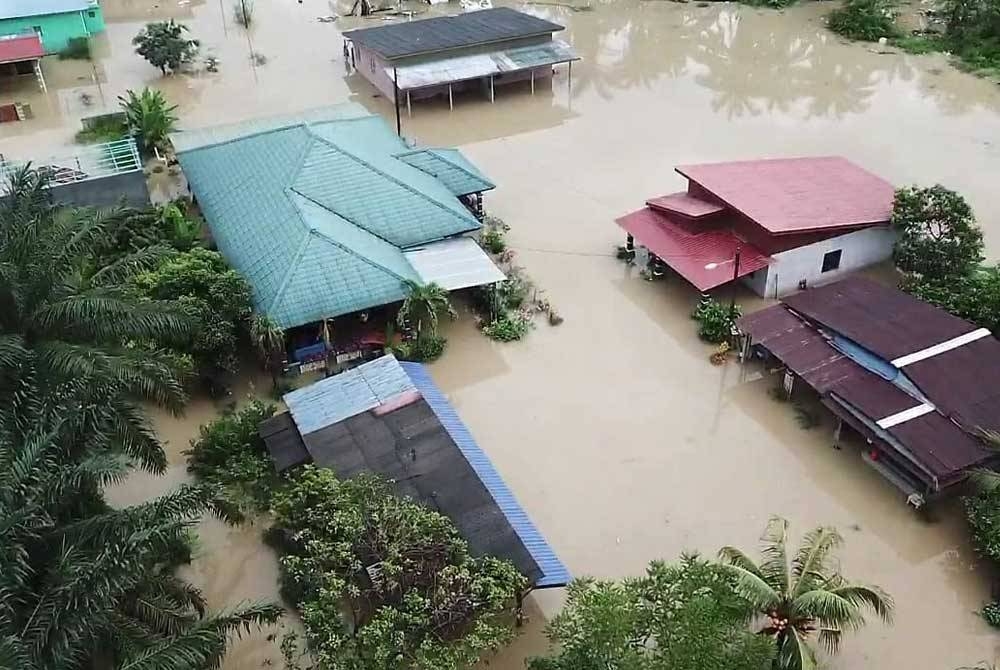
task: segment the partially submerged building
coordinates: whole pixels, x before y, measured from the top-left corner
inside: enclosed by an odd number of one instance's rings
[[[364,473],[375,473],[392,481],[398,494],[412,498],[452,519],[474,555],[490,555],[510,560],[535,588],[564,586],[570,579],[569,573],[526,514],[423,365],[399,361],[387,355],[283,396],[289,411],[262,422],[259,431],[279,472],[307,463],[332,469],[341,479]]]
[[[0,77],[34,76],[43,92],[47,89],[41,65],[41,60],[46,54],[39,35],[33,32],[14,35],[0,35]],[[0,122],[18,120],[16,111],[13,118],[6,118],[11,114],[5,114],[0,108]]]
[[[97,0],[0,0],[0,35],[33,34],[39,37],[46,54],[57,53],[67,48],[73,39],[87,38],[104,30],[105,26],[101,8]]]
[[[786,368],[785,387],[790,392],[793,384],[802,382],[814,390],[838,420],[837,435],[845,427],[859,433],[870,446],[861,456],[906,495],[909,501],[916,506],[965,479],[969,469],[994,462],[995,453],[985,448],[979,437],[979,430],[1000,430],[1000,343],[990,332],[902,292],[861,277],[852,278],[787,297],[782,303],[740,318],[738,325],[745,338],[743,354],[752,354]]]
[[[645,207],[616,220],[628,234],[629,247],[636,242],[647,248],[655,264],[663,262],[702,292],[741,278],[758,296],[777,297],[814,284],[832,281],[850,272],[890,258],[896,235],[889,225],[894,197],[893,185],[839,156],[742,161],[680,166],[675,170],[688,180],[687,190],[646,200]]]
[[[437,284],[448,290],[493,283],[505,277],[470,236],[481,228],[482,194],[495,186],[456,149],[410,148],[378,117],[370,115],[359,105],[345,105],[310,112],[174,134],[171,138],[190,188],[204,215],[217,248],[252,287],[256,308],[286,330],[400,301],[406,297],[405,281]]]
[[[480,90],[493,102],[496,87],[518,81],[530,81],[533,92],[537,81],[550,82],[554,65],[566,63],[570,67],[579,57],[571,46],[552,36],[565,28],[561,25],[506,7],[469,12],[457,15],[402,22],[344,32],[345,49],[356,69],[389,99],[410,107],[411,100],[445,94],[453,105],[453,94],[464,90]]]

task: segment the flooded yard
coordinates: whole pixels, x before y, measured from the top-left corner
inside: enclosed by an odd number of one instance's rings
[[[417,104],[402,120],[404,134],[423,144],[457,145],[499,185],[486,199],[487,209],[511,224],[510,242],[522,264],[567,321],[557,329],[542,325],[522,343],[499,345],[480,336],[467,316],[448,327],[449,349],[431,371],[525,508],[574,574],[616,577],[639,573],[651,558],[674,558],[685,548],[711,553],[726,543],[752,548],[770,514],[787,516],[797,533],[819,524],[837,525],[847,537],[842,563],[847,576],[881,585],[897,599],[897,621],[891,629],[875,624],[848,639],[831,667],[845,670],[890,667],[948,670],[995,657],[1000,645],[975,612],[990,595],[987,575],[977,570],[958,504],[944,504],[926,521],[907,508],[900,494],[861,462],[855,449],[833,450],[830,422],[811,430],[800,429],[790,406],[773,401],[766,392],[775,381],[734,363],[713,367],[688,315],[697,295],[677,280],[649,284],[610,254],[622,237],[613,219],[684,183],[671,169],[675,164],[772,156],[841,154],[897,184],[940,182],[965,194],[978,214],[991,258],[1000,257],[1000,138],[1000,86],[953,70],[942,58],[880,53],[877,45],[845,44],[822,27],[829,3],[813,1],[780,13],[721,3],[703,7],[659,1],[623,0],[577,12],[547,4],[521,7],[562,24],[584,61],[557,73],[551,90],[531,95],[526,86],[499,89],[495,104],[473,97]],[[45,155],[71,143],[80,117],[104,111],[128,88],[156,85],[178,106],[183,126],[192,127],[346,101],[357,101],[393,122],[393,106],[358,76],[347,76],[340,31],[368,23],[366,19],[317,20],[335,13],[325,0],[257,0],[250,36],[234,23],[228,1],[104,0],[109,31],[99,39],[95,64],[46,59],[49,92],[41,96],[30,77],[0,91],[0,102],[28,101],[36,119],[0,125],[0,151],[6,156]],[[233,530],[206,520],[202,551],[191,572],[215,606],[276,594],[274,557],[259,541],[259,526]],[[145,20],[166,16],[183,21],[221,63],[219,71],[164,78],[132,52],[130,41]],[[181,450],[218,408],[200,401],[182,418],[157,418],[173,459],[168,478],[132,482],[116,494],[124,501],[163,491],[185,477]],[[560,607],[559,593],[540,593],[528,601],[530,621],[521,640],[490,663],[490,667],[513,670],[545,646],[540,627]],[[225,667],[252,668],[279,657],[260,636],[234,650]],[[267,64],[253,65],[250,52],[264,54]]]

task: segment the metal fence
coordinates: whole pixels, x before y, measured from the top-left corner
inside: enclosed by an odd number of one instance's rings
[[[48,175],[52,187],[138,171],[142,170],[142,162],[134,139],[128,138],[111,142],[84,146],[71,153],[26,160],[10,160],[0,153],[0,181],[6,184],[12,175],[27,165]]]

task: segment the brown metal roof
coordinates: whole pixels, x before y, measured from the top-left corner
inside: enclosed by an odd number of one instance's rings
[[[968,468],[984,463],[994,457],[975,436],[977,428],[1000,429],[1000,342],[990,335],[896,369],[888,362],[977,330],[974,325],[899,291],[863,278],[855,277],[820,288],[811,289],[785,299],[783,303],[739,319],[739,327],[822,395],[834,396],[874,423],[923,404],[923,395],[936,410],[891,426],[885,430],[942,485],[961,478]],[[877,375],[834,347],[829,340],[837,334],[868,350]],[[899,376],[894,382],[882,377],[884,368]]]

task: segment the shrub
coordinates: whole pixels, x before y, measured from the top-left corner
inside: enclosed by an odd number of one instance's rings
[[[508,342],[521,340],[533,326],[533,321],[530,314],[522,310],[504,310],[494,320],[482,326],[482,332],[491,339],[502,342]]]
[[[828,26],[832,31],[850,39],[875,42],[884,37],[891,38],[900,35],[895,23],[895,16],[889,4],[884,0],[847,0],[842,6],[829,14],[828,19]]]
[[[128,124],[124,116],[117,114],[109,114],[92,120],[87,127],[77,132],[75,136],[75,142],[83,144],[90,144],[112,142],[127,138],[129,134]]]
[[[418,362],[429,362],[437,359],[443,354],[447,342],[446,338],[435,335],[425,335],[412,340],[401,342],[393,347],[393,352],[396,357],[402,360]]]
[[[995,561],[1000,561],[1000,487],[981,491],[964,499],[966,517],[969,524],[975,549],[982,556]]]
[[[484,223],[480,240],[481,246],[491,254],[498,255],[504,252],[507,247],[505,239],[505,235],[509,230],[509,226],[503,221],[496,217],[488,216]]]
[[[379,668],[383,670],[453,670],[473,665],[483,653],[500,647],[512,638],[515,602],[527,583],[511,563],[489,557],[475,559],[449,519],[406,497],[395,496],[391,483],[369,474],[341,481],[329,470],[306,466],[289,486],[274,495],[275,529],[270,535],[281,556],[282,593],[299,608],[312,661],[324,668]]]
[[[692,314],[692,318],[699,323],[698,336],[704,340],[711,343],[718,344],[729,340],[736,320],[740,314],[740,310],[737,305],[730,312],[730,308],[705,295],[699,302]]]
[[[984,620],[990,625],[997,628],[1000,628],[1000,602],[992,602],[985,605],[982,609],[981,614]]]
[[[231,408],[216,420],[200,428],[199,439],[191,441],[191,449],[185,452],[188,458],[188,471],[201,481],[219,486],[225,499],[234,507],[243,511],[253,510],[262,511],[269,509],[271,495],[277,485],[278,479],[263,441],[258,432],[258,424],[275,414],[275,406],[254,399],[238,412]]]
[[[91,58],[91,50],[89,38],[85,37],[73,37],[68,40],[66,48],[59,52],[59,58],[62,60],[66,59],[87,60]]]

